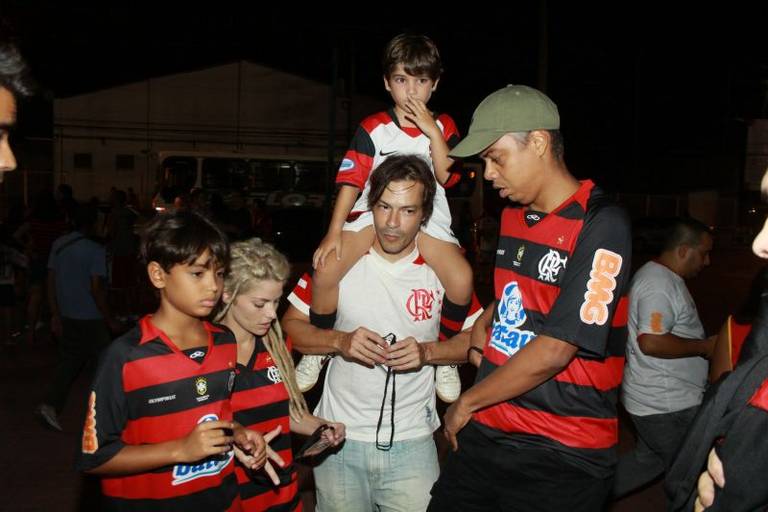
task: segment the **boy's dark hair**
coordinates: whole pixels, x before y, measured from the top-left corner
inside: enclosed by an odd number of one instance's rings
[[[378,202],[389,183],[395,181],[408,180],[423,184],[424,188],[422,200],[422,208],[423,216],[422,225],[427,223],[433,211],[433,206],[436,189],[435,178],[427,162],[421,157],[414,155],[396,155],[387,159],[370,174],[370,188],[368,198],[368,209],[373,209],[374,205]]]
[[[410,75],[416,76],[425,75],[435,81],[440,78],[443,71],[439,52],[434,42],[426,36],[422,35],[400,34],[392,39],[386,46],[383,54],[382,65],[384,77],[389,78],[398,64],[402,64],[405,71]]]
[[[211,255],[211,264],[217,264],[224,268],[228,267],[230,260],[230,254],[229,245],[225,234],[210,220],[198,212],[191,210],[178,210],[174,212],[161,214],[149,222],[142,232],[140,252],[143,263],[156,262],[168,273],[174,265],[192,263],[208,249]]]

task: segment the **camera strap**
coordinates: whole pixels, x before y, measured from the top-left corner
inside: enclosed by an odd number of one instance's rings
[[[388,366],[386,377],[383,397],[376,429],[376,449],[383,451],[389,451],[392,447],[395,429],[394,419],[395,415],[395,407],[396,395],[395,380],[396,374]],[[380,442],[379,437],[384,415],[384,410],[387,398],[387,393],[390,381],[390,378],[392,383],[391,400],[390,429],[390,434],[388,443]],[[396,338],[394,334],[390,333],[383,338],[391,345],[396,342]]]

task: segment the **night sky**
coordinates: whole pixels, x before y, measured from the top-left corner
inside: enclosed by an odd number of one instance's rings
[[[638,192],[676,192],[699,188],[714,188],[739,192],[746,131],[751,119],[768,116],[768,46],[765,42],[768,6],[738,7],[738,1],[720,5],[721,9],[673,6],[672,2],[634,6],[616,2],[603,8],[554,2],[515,2],[511,8],[481,10],[470,3],[455,11],[424,10],[405,4],[366,4],[366,10],[382,9],[378,19],[345,11],[243,8],[218,2],[205,5],[205,9],[183,3],[174,8],[121,3],[121,7],[62,7],[53,2],[3,1],[0,13],[17,40],[47,98],[62,97],[146,78],[245,59],[329,83],[336,54],[337,75],[350,90],[387,99],[381,83],[380,52],[389,38],[403,31],[426,33],[439,44],[446,72],[430,106],[453,115],[465,133],[474,108],[487,94],[509,83],[542,84],[560,107],[568,166],[578,177],[595,177],[608,189]],[[49,106],[42,98],[25,107],[30,114],[23,122],[24,133],[50,133]]]

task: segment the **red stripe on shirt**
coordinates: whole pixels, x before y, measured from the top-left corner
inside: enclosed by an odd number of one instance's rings
[[[613,316],[611,325],[613,328],[620,327],[626,327],[628,320],[628,296],[624,295],[625,296],[621,296],[617,304],[616,309]]]
[[[187,436],[198,423],[200,419],[209,414],[215,414],[219,420],[231,421],[233,417],[229,399],[204,404],[198,407],[173,413],[164,414],[157,416],[147,416],[127,421],[121,437],[125,444],[152,444],[181,438]]]
[[[755,407],[768,411],[768,379],[766,379],[752,397],[749,402],[749,404]]]
[[[125,392],[129,392],[145,387],[154,386],[189,378],[199,375],[204,375],[210,372],[219,371],[223,368],[235,368],[236,344],[232,343],[230,347],[222,346],[215,350],[209,350],[202,364],[197,363],[180,352],[172,352],[168,354],[139,359],[126,363],[123,368],[123,384]],[[194,365],[198,367],[197,371],[191,372],[189,365]]]
[[[474,413],[474,419],[489,427],[509,433],[518,433],[538,435],[550,438],[572,448],[601,449],[611,448],[617,444],[618,438],[618,420],[614,418],[606,419],[582,417],[564,417],[541,411],[531,410],[509,404],[505,402]]]
[[[572,361],[566,368],[554,377],[556,381],[591,387],[595,388],[601,391],[607,391],[617,388],[621,383],[625,359],[622,357],[607,357],[604,361],[600,361],[577,358]]]

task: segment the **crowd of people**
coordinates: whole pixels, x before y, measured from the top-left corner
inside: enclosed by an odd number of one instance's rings
[[[751,306],[728,320],[719,334],[707,337],[685,282],[708,265],[714,233],[696,219],[677,218],[664,228],[660,253],[631,276],[631,229],[628,215],[592,180],[576,180],[566,165],[558,107],[543,91],[511,84],[490,94],[477,107],[464,139],[449,115],[433,113],[427,106],[443,71],[437,46],[424,35],[398,35],[386,46],[383,62],[384,83],[394,105],[362,120],[338,171],[339,193],[329,229],[313,259],[314,271],[301,277],[290,292],[284,317],[276,313],[290,274],[287,258],[260,238],[231,241],[238,220],[184,205],[153,218],[134,236],[137,215],[126,192],[115,190],[103,240],[98,240],[96,210],[72,201],[71,190],[39,200],[14,238],[26,237],[26,245],[3,244],[3,331],[10,340],[15,269],[24,268],[29,278],[28,329],[33,331],[46,290],[60,361],[37,415],[54,430],[71,385],[87,360],[101,354],[88,395],[76,467],[101,478],[104,510],[299,510],[297,462],[313,466],[318,511],[602,510],[608,503],[665,474],[671,510],[755,510],[767,507],[765,429],[768,424],[768,339],[761,277]],[[472,291],[475,278],[453,233],[444,189],[455,183],[461,159],[476,155],[485,162],[484,176],[509,204],[500,216],[492,284],[495,299],[483,308]],[[16,99],[28,93],[25,64],[12,44],[0,45],[0,176],[16,167],[7,132],[15,121]],[[128,291],[145,275],[158,301],[153,313],[120,325],[106,294],[107,253],[111,260],[111,282]],[[618,457],[619,400],[638,435],[635,449]],[[319,404],[311,412],[302,393],[316,383],[322,366],[327,367]],[[456,365],[468,362],[478,368],[475,383],[462,391]],[[768,223],[753,242],[755,255],[768,260]],[[441,465],[433,435],[441,426],[451,450]],[[308,443],[294,454],[291,433],[309,437]],[[139,299],[128,292],[121,294],[126,309]],[[441,418],[436,398],[451,404]],[[292,353],[304,356],[295,368]]]

